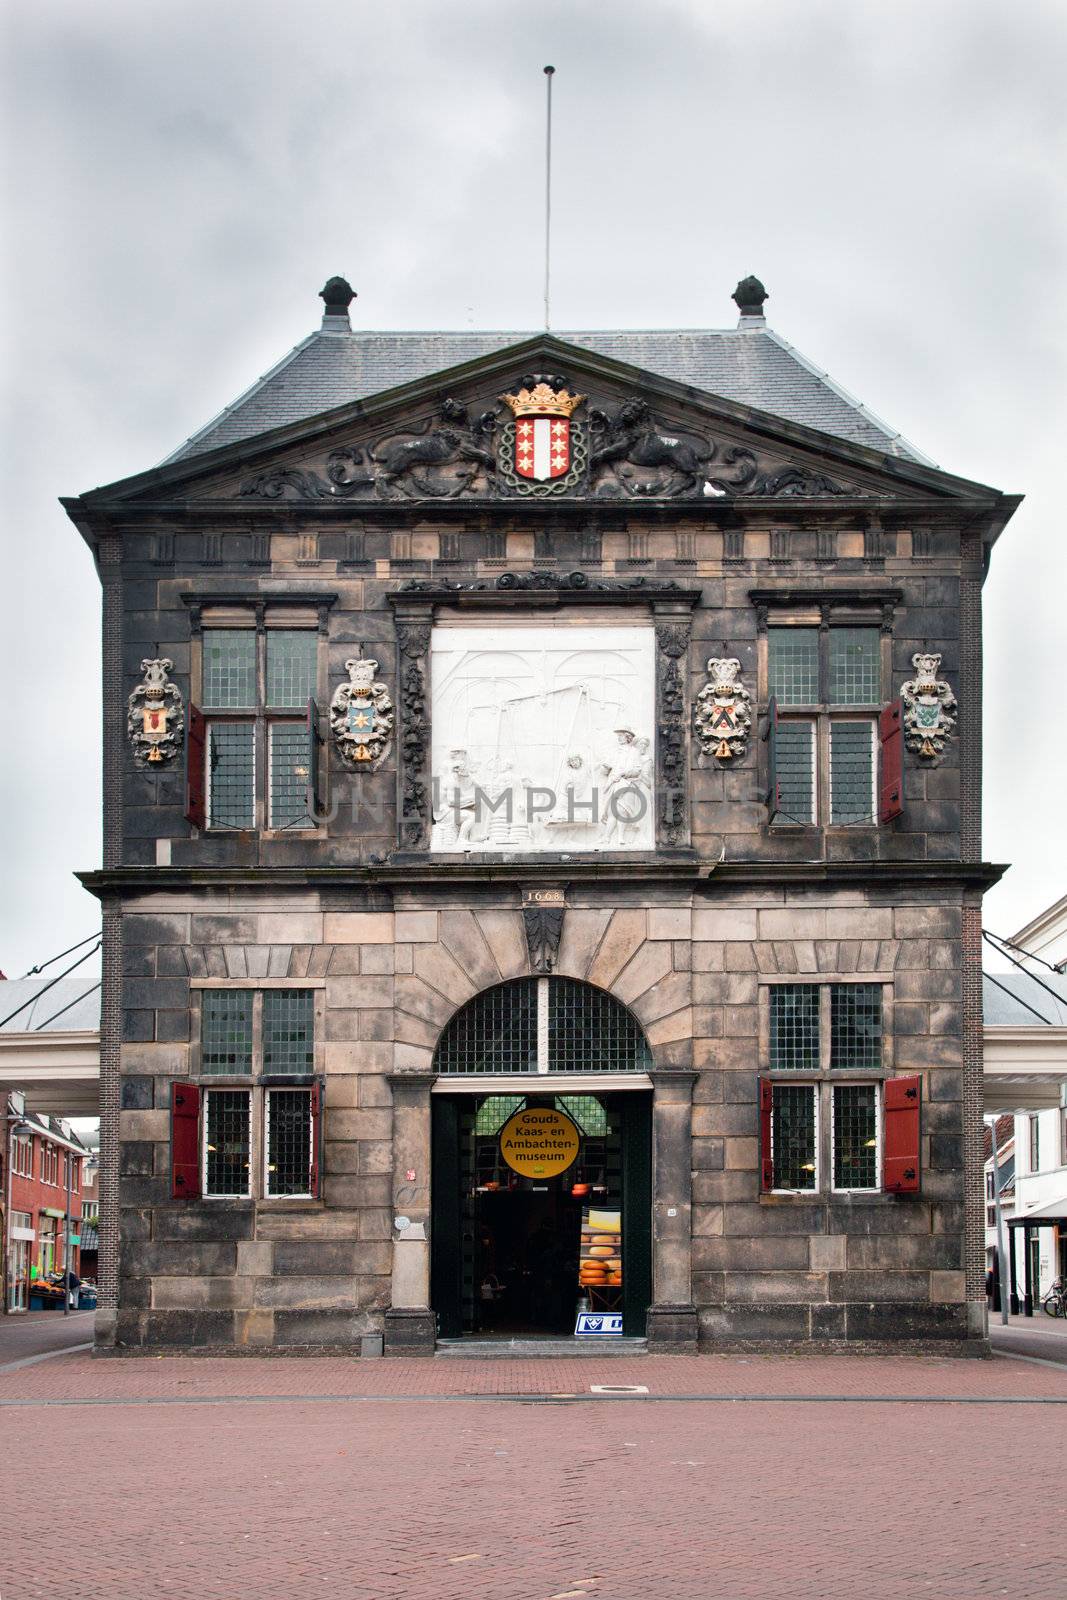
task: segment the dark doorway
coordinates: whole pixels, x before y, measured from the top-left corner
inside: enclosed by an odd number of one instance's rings
[[[595,1308],[621,1311],[625,1335],[643,1336],[651,1291],[651,1095],[643,1092],[559,1096],[532,1094],[433,1096],[432,1300],[441,1337],[556,1337],[573,1334],[578,1308],[599,1294]],[[582,1135],[579,1153],[572,1167],[558,1177],[536,1180],[517,1176],[501,1161],[498,1130],[515,1110],[533,1105],[553,1106],[574,1119]],[[615,1274],[592,1290],[578,1262],[582,1228],[591,1213],[617,1212],[621,1229],[621,1284],[614,1288]]]

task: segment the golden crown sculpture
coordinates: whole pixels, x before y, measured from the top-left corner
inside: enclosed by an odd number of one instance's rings
[[[528,415],[552,415],[570,417],[574,410],[587,398],[583,395],[571,395],[566,388],[555,390],[546,382],[538,381],[533,388],[522,387],[517,394],[504,394],[501,398],[512,410],[516,418]]]

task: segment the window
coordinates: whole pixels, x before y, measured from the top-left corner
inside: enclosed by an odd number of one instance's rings
[[[11,1162],[13,1174],[29,1178],[33,1178],[33,1151],[34,1141],[32,1136],[15,1136],[12,1142],[12,1151]]]
[[[649,1071],[652,1056],[643,1032],[629,1011],[610,994],[579,981],[563,977],[520,978],[482,992],[456,1013],[438,1041],[433,1069],[440,1074],[511,1074]]]
[[[883,1170],[884,1073],[883,994],[880,983],[859,982],[830,984],[787,983],[768,985],[766,1058],[770,1074],[761,1093],[761,1135],[763,1143],[764,1188],[785,1191],[877,1191],[890,1176]],[[904,1085],[914,1080],[890,1080]]]
[[[59,1151],[55,1145],[41,1140],[40,1178],[42,1183],[59,1186]]]
[[[770,706],[770,744],[768,798],[772,823],[778,826],[812,825],[853,826],[873,825],[877,819],[878,717],[883,701],[881,632],[877,626],[771,626],[767,631],[767,683]]]
[[[206,989],[201,992],[199,1084],[172,1085],[172,1157],[175,1196],[221,1198],[266,1197],[315,1197],[318,1192],[318,1152],[321,1085],[315,1078],[316,990],[284,987],[260,990],[249,988]]]
[[[284,829],[314,827],[318,763],[317,707],[318,631],[312,628],[248,627],[204,627],[202,635],[201,709],[193,708],[190,717],[190,759],[187,816],[198,825],[220,830]],[[194,744],[203,753],[194,771]]]
[[[1030,1115],[1029,1120],[1029,1164],[1031,1172],[1038,1172],[1040,1168],[1040,1120],[1038,1115]]]

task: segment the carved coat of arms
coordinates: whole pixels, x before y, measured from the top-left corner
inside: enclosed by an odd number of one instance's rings
[[[932,759],[942,754],[947,739],[955,727],[958,704],[952,688],[947,681],[938,677],[942,655],[918,653],[911,657],[916,676],[902,685],[901,693],[904,709],[904,734],[907,747],[922,757]]]
[[[740,661],[736,658],[710,658],[707,662],[709,680],[696,696],[695,723],[703,751],[723,761],[744,756],[751,723],[751,694],[740,682]]]
[[[373,771],[381,763],[388,749],[395,722],[393,703],[384,685],[374,681],[378,665],[376,660],[360,658],[345,661],[350,680],[339,685],[332,698],[330,706],[330,722],[335,744],[343,759],[353,765],[369,765]]]
[[[542,494],[555,492],[577,481],[585,464],[587,452],[583,429],[571,420],[573,413],[586,397],[569,393],[565,379],[558,376],[531,375],[520,380],[519,393],[508,393],[500,397],[513,413],[514,421],[506,423],[499,438],[498,457],[501,474],[514,491],[521,494]]]
[[[128,705],[127,732],[133,749],[135,763],[140,767],[170,763],[181,748],[184,732],[184,718],[182,698],[179,689],[167,676],[174,664],[169,658],[142,659],[141,667],[144,677],[129,696]]]

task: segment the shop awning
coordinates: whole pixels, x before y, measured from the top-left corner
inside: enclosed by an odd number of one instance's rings
[[[1067,1197],[1055,1201],[1049,1202],[1026,1213],[1006,1220],[1008,1228],[1016,1228],[1028,1226],[1036,1227],[1059,1226],[1067,1229]]]

